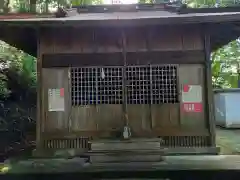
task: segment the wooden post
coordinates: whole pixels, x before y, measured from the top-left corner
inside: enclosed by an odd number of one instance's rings
[[[41,132],[42,114],[41,116],[42,110],[41,110],[42,108],[42,77],[41,79],[42,73],[41,75],[42,69],[42,59],[41,55],[40,40],[40,29],[37,29],[37,113],[36,130],[36,147],[37,149],[41,149],[42,147],[41,136]]]
[[[126,75],[127,77],[126,70],[127,66],[126,51],[126,36],[124,30],[122,30],[122,47],[123,63],[124,67],[123,68],[123,109],[125,124],[126,125],[128,126],[127,110],[127,90],[126,83],[127,79]]]
[[[240,88],[240,63],[238,61],[237,63],[237,73],[238,77],[237,82],[238,80],[237,84],[238,82],[237,87]]]
[[[150,62],[148,63],[149,65],[150,71],[150,75],[149,79],[150,83],[150,96],[149,111],[150,126],[151,130],[154,128],[154,124],[152,114],[153,97],[153,92],[152,77],[152,67]],[[150,33],[151,31],[146,28],[145,32],[146,32],[145,36],[146,42],[146,48],[148,53],[151,53],[150,40]]]
[[[208,120],[209,129],[210,133],[210,138],[211,146],[216,146],[216,139],[215,121],[214,106],[213,93],[212,80],[211,61],[211,46],[209,30],[209,26],[205,26],[205,25],[203,26],[204,32],[204,43],[205,61],[205,71],[206,73],[205,78],[206,86],[205,91],[207,99],[206,102],[206,113]]]

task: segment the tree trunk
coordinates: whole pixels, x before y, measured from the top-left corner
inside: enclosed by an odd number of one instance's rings
[[[48,13],[49,11],[49,0],[47,0],[45,3],[45,13]]]
[[[8,13],[9,11],[9,6],[10,0],[5,0],[4,9],[3,8],[4,13]]]
[[[0,12],[2,12],[3,11],[5,2],[4,1],[0,1]]]
[[[30,12],[32,13],[36,13],[36,1],[38,0],[30,0]]]
[[[0,0],[0,12],[7,13],[9,12],[9,5],[10,1],[9,3],[10,0]]]

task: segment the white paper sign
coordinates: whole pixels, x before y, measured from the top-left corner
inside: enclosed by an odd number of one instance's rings
[[[65,110],[64,99],[64,89],[62,88],[60,89],[48,89],[48,111],[52,112],[55,111],[63,111]]]
[[[198,103],[202,102],[202,86],[198,85],[184,85],[182,93],[182,102],[185,103]]]

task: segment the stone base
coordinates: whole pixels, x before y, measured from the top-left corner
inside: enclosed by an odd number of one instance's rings
[[[32,155],[33,157],[38,158],[69,158],[79,156],[84,156],[84,154],[83,150],[79,149],[35,149],[34,151],[33,149]]]
[[[162,160],[162,158],[160,148],[160,140],[158,139],[132,139],[128,140],[105,140],[95,141],[91,142],[91,151],[89,152],[90,158],[90,162],[93,163],[119,162],[158,162]]]
[[[91,150],[94,151],[109,151],[134,150],[159,150],[160,148],[160,139],[133,139],[129,140],[106,140],[94,141],[90,142],[91,144]]]
[[[163,157],[160,155],[135,155],[131,154],[133,155],[118,155],[114,156],[108,155],[91,155],[90,158],[90,162],[93,163],[105,163],[122,162],[159,162],[163,160]]]

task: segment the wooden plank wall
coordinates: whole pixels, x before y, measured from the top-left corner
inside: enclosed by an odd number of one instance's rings
[[[64,28],[50,28],[41,30],[41,53],[74,53],[111,52],[121,52],[122,48],[121,31],[115,28],[88,29],[88,28],[83,29],[79,29],[72,27]],[[200,28],[194,27],[176,27],[168,26],[164,27],[160,26],[161,27],[141,28],[131,28],[123,29],[126,34],[127,44],[127,52],[139,52],[152,50],[153,51],[180,51],[199,50],[203,50],[203,43],[200,34]]]
[[[205,97],[205,93],[204,89],[206,88],[204,81],[205,77],[205,67],[201,64],[193,64],[189,65],[180,65],[179,70],[179,75],[180,73],[179,80],[179,86],[183,87],[183,84],[197,85],[201,85],[203,90],[202,95],[204,97]],[[180,115],[181,122],[180,120],[181,127],[184,127],[189,129],[193,127],[197,127],[197,130],[201,131],[205,131],[203,130],[206,129],[207,125],[205,113],[205,100],[203,97],[203,111],[202,113],[188,112],[190,113],[181,112]]]
[[[43,95],[45,102],[42,114],[44,125],[42,131],[49,134],[60,131],[61,135],[69,133],[88,136],[103,137],[117,137],[123,128],[122,105],[113,105],[81,106],[66,110],[62,123],[55,119],[59,115],[55,114],[54,116],[46,115],[47,105],[46,95]],[[121,33],[119,29],[109,28],[103,29],[79,29],[72,27],[67,28],[51,29],[41,29],[40,57],[44,54],[51,54],[91,53],[109,53],[122,51],[121,40]],[[180,114],[179,104],[165,104],[161,105],[155,105],[150,108],[149,105],[128,105],[128,116],[133,135],[137,137],[145,137],[173,135],[206,135],[205,123],[198,122],[204,119],[202,116],[196,122],[189,126],[186,122],[188,118]],[[203,51],[203,44],[200,33],[200,28],[191,26],[187,27],[179,26],[174,27],[166,26],[165,27],[137,28],[131,28],[124,29],[127,39],[127,52],[131,52],[162,51]],[[43,92],[46,93],[47,89],[54,85],[51,81],[50,76],[56,76],[57,71],[43,69]],[[182,67],[180,71],[186,71],[180,72],[180,76],[183,73],[186,78],[191,77],[186,73],[189,67]],[[69,91],[64,97],[70,99],[71,95]],[[69,88],[69,84],[63,83],[64,88]],[[64,72],[68,71],[68,67],[62,69]],[[196,124],[204,128],[196,128]],[[193,114],[190,119],[195,118]],[[161,61],[161,57],[159,57],[159,62]],[[204,61],[204,57],[202,57],[202,62]],[[196,60],[193,57],[192,62]],[[168,62],[171,63],[171,58]],[[67,73],[64,74],[68,77]],[[193,74],[195,73],[193,69]]]

